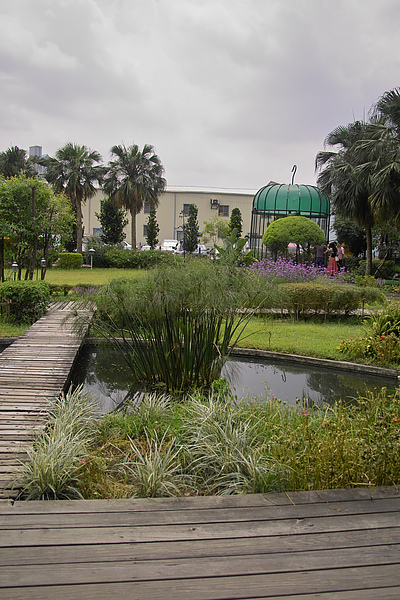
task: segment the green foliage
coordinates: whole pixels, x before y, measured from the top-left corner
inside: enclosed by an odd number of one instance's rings
[[[228,234],[229,236],[232,232],[236,228],[238,237],[241,237],[242,231],[242,223],[243,221],[240,209],[236,207],[232,209],[231,216],[228,227]]]
[[[0,180],[0,232],[10,238],[19,267],[18,279],[21,277],[21,268],[26,265],[28,269],[29,278],[32,279],[38,251],[48,259],[48,253],[56,236],[60,236],[64,242],[69,237],[73,221],[73,216],[68,200],[63,196],[55,195],[46,183],[38,178],[27,178],[24,174],[5,180]]]
[[[202,237],[201,238],[204,244],[208,244],[210,241],[214,246],[219,238],[223,239],[229,236],[229,228],[226,220],[222,218],[217,215],[207,221],[203,222],[205,227],[202,232]]]
[[[264,245],[278,245],[286,249],[289,243],[294,243],[300,245],[305,249],[310,245],[325,244],[325,236],[321,228],[313,220],[300,216],[294,216],[281,218],[274,221],[269,225],[264,233],[262,240]]]
[[[128,223],[125,215],[125,211],[117,207],[113,201],[109,199],[103,199],[101,203],[100,213],[95,213],[100,222],[102,231],[101,238],[102,242],[106,244],[117,244],[122,242],[126,236],[123,230]]]
[[[183,244],[183,248],[186,252],[190,253],[195,251],[197,247],[199,236],[199,227],[197,219],[198,209],[196,205],[190,203],[189,208],[189,215],[186,223],[184,227]]]
[[[80,269],[82,265],[83,261],[83,257],[81,253],[69,253],[65,252],[63,253],[59,253],[58,256],[57,267],[64,269]]]
[[[72,285],[68,284],[48,284],[49,286],[50,295],[53,296],[67,296],[70,291],[73,287]]]
[[[96,300],[97,308],[97,318],[93,325],[100,335],[112,340],[124,357],[132,373],[132,381],[141,381],[151,386],[162,385],[165,389],[177,392],[208,385],[218,377],[231,347],[237,340],[251,314],[245,312],[238,316],[234,308],[245,305],[246,291],[239,285],[239,280],[244,281],[246,275],[212,264],[210,260],[197,264],[193,261],[151,272],[143,281],[115,280],[107,289],[101,290]],[[120,338],[125,341],[121,345]]]
[[[67,394],[63,394],[54,402],[50,411],[46,430],[37,437],[32,448],[27,449],[28,458],[23,464],[16,475],[15,486],[21,489],[21,495],[24,499],[33,500],[50,500],[59,499],[82,498],[78,488],[78,483],[81,470],[90,445],[93,441],[96,430],[94,426],[98,417],[95,403],[87,395],[82,393],[81,387],[73,391],[69,390]]]
[[[158,236],[159,232],[159,226],[156,219],[156,210],[152,209],[150,212],[147,223],[147,230],[146,241],[150,248],[154,250],[157,246],[159,242]]]
[[[219,253],[219,258],[222,262],[233,265],[248,265],[254,263],[254,250],[243,251],[247,241],[247,238],[240,238],[236,229],[234,229],[229,236],[224,239],[224,245],[223,247],[215,245],[215,247]]]
[[[45,314],[50,297],[50,292],[48,284],[43,281],[7,281],[0,284],[0,301],[11,300],[10,310],[12,319],[14,323],[27,323],[31,324]]]
[[[398,420],[400,412],[400,389],[392,396],[384,389],[359,399],[353,404],[338,403],[330,407],[317,408],[303,400],[294,408],[277,399],[262,400],[252,403],[237,403],[217,395],[188,397],[185,403],[167,402],[164,396],[159,410],[154,395],[148,408],[146,396],[143,405],[132,409],[129,413],[108,415],[102,423],[98,450],[85,462],[84,471],[94,460],[106,462],[105,471],[111,484],[106,488],[113,497],[115,487],[129,480],[131,486],[125,492],[130,495],[187,495],[228,494],[300,490],[312,490],[366,486],[399,485],[400,430]],[[101,489],[94,480],[92,497],[100,497]]]
[[[169,252],[161,252],[158,250],[143,251],[106,248],[104,252],[104,261],[102,265],[112,268],[125,269],[149,269],[162,264],[180,263],[180,257],[178,257]],[[96,255],[94,255],[94,264],[96,264]]]
[[[371,270],[371,275],[378,278],[382,279],[386,279],[390,280],[396,272],[395,261],[391,260],[382,261],[377,259],[372,259]],[[360,260],[358,268],[354,271],[356,274],[363,275],[366,271],[366,261]]]
[[[361,360],[368,363],[372,362],[375,364],[386,367],[398,365],[400,361],[400,341],[398,336],[393,332],[389,334],[383,334],[379,336],[370,336],[363,338],[359,338],[343,340],[338,348],[340,352],[344,354],[349,360]]]
[[[326,313],[343,311],[347,314],[359,308],[365,295],[365,290],[359,288],[355,286],[344,284],[340,284],[296,283],[283,283],[278,288],[281,306],[298,315],[305,314],[309,312],[321,312]]]
[[[345,245],[348,250],[356,257],[365,255],[367,247],[365,229],[357,225],[357,223],[350,219],[336,214],[332,226],[336,233],[336,237],[339,242]],[[365,263],[364,265],[364,273],[365,271]]]
[[[156,208],[158,204],[158,199],[165,187],[166,181],[163,177],[164,169],[159,158],[155,153],[153,146],[146,143],[141,151],[135,143],[128,147],[123,144],[113,146],[110,151],[113,158],[109,163],[104,183],[104,189],[116,203],[130,211],[131,219],[131,238],[132,248],[136,249],[136,216],[142,209],[145,202]]]

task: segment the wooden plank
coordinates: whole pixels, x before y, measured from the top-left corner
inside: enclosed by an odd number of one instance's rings
[[[338,516],[334,519],[318,518],[301,519],[299,523],[294,519],[284,519],[277,521],[270,521],[213,523],[183,524],[167,526],[158,525],[154,526],[112,526],[86,527],[82,529],[78,527],[70,527],[62,529],[52,528],[19,528],[3,530],[0,542],[0,547],[17,546],[32,546],[78,544],[82,541],[80,536],[84,533],[86,543],[106,543],[110,544],[175,540],[189,540],[226,538],[231,539],[245,537],[249,538],[263,536],[294,535],[306,533],[313,534],[339,531],[372,530],[400,525],[399,513],[378,514],[354,517],[346,517]]]
[[[298,522],[304,519],[323,517],[327,522],[340,516],[344,519],[350,519],[357,516],[364,519],[368,515],[372,520],[375,514],[381,516],[385,513],[397,513],[400,527],[400,499],[392,499],[376,500],[368,503],[362,502],[340,503],[333,509],[329,505],[323,504],[313,505],[248,507],[212,509],[200,509],[167,511],[115,512],[108,510],[95,512],[54,514],[48,513],[36,514],[34,521],[27,515],[15,514],[11,510],[4,514],[0,514],[0,525],[3,529],[39,527],[54,528],[82,527],[86,528],[106,526],[125,527],[150,525],[159,526],[178,524],[194,525],[208,523],[232,523],[248,522],[253,524],[284,520],[289,518],[294,519]]]
[[[84,561],[80,564],[59,564],[56,569],[51,565],[42,565],[40,569],[36,566],[16,566],[0,567],[0,579],[2,587],[13,587],[17,581],[19,587],[44,585],[50,580],[53,586],[68,584],[107,583],[129,581],[163,581],[193,578],[201,578],[206,572],[208,578],[236,576],[240,574],[250,575],[290,573],[314,572],[346,568],[350,569],[380,566],[389,567],[394,571],[398,567],[397,583],[400,583],[400,545],[381,546],[379,550],[363,548],[362,557],[357,549],[350,550],[345,554],[340,550],[330,550],[315,552],[294,552],[290,554],[261,554],[249,556],[221,557],[216,561],[214,557],[176,559],[172,561],[163,559],[147,561],[138,560],[130,563],[128,568],[126,561],[114,561],[110,563]]]
[[[365,590],[375,591],[375,598],[398,600],[399,580],[399,572],[394,566],[379,566],[332,570],[265,574],[246,576],[188,578],[174,581],[172,585],[163,580],[157,581],[135,581],[129,574],[129,565],[126,570],[126,580],[119,583],[108,583],[100,581],[96,584],[78,584],[54,585],[5,588],[3,597],[9,600],[27,598],[34,600],[84,598],[88,600],[99,600],[99,597],[115,597],[120,600],[143,599],[150,600],[163,598],[177,600],[234,599],[269,598],[278,597],[282,600],[296,594],[301,590],[303,595],[336,593],[350,589],[354,592],[360,590],[358,600],[366,599]]]
[[[267,536],[217,539],[156,542],[139,542],[127,543],[123,540],[118,544],[109,544],[105,543],[88,544],[83,533],[80,545],[41,546],[38,553],[35,547],[8,547],[0,551],[0,560],[2,565],[24,565],[59,564],[67,563],[154,560],[159,558],[170,559],[189,558],[250,556],[258,553],[268,554],[312,551],[339,550],[345,555],[348,548],[357,548],[361,556],[365,548],[375,547],[377,553],[380,546],[399,543],[399,529],[386,528],[370,531],[357,530],[348,532],[319,533],[318,535],[298,534],[294,537],[285,535],[281,536]]]

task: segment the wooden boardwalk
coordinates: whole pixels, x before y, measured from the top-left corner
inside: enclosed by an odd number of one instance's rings
[[[31,502],[0,501],[0,598],[24,600],[69,599],[101,600],[107,598],[151,600],[258,599],[303,600],[400,600],[400,494],[395,488],[356,489],[222,497],[197,497],[193,498]]]
[[[50,399],[58,397],[68,384],[73,365],[83,338],[74,333],[69,326],[62,323],[73,307],[73,302],[53,304],[47,314],[35,323],[0,355],[0,498],[16,496],[17,490],[10,490],[10,484],[16,467],[25,456],[27,447],[31,444],[34,434],[43,428]]]

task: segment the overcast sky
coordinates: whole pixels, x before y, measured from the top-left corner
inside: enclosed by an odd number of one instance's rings
[[[100,152],[106,163],[113,144],[153,144],[165,168],[165,176],[169,185],[257,189],[272,180],[289,184],[293,165],[297,165],[296,183],[315,183],[314,160],[328,133],[336,127],[367,116],[371,107],[384,92],[400,85],[400,0],[0,0],[0,151],[14,145],[27,149],[33,145],[42,145],[44,153],[52,154],[67,142],[82,144]]]

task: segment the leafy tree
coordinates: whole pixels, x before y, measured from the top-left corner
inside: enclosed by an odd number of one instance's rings
[[[366,241],[365,229],[358,226],[353,220],[337,215],[332,226],[336,234],[336,237],[339,242],[344,244],[349,251],[355,256],[365,256],[367,246]]]
[[[197,217],[198,213],[198,207],[194,204],[189,204],[189,213],[188,217],[187,222],[184,227],[183,244],[183,248],[185,252],[194,252],[197,248],[199,237],[199,229]]]
[[[17,146],[13,146],[5,151],[0,153],[0,174],[7,178],[16,176],[23,172],[30,177],[34,177],[36,174],[35,167],[36,159],[32,157],[28,157],[25,149],[21,149]]]
[[[242,221],[243,221],[240,209],[236,207],[232,209],[231,216],[229,223],[229,231],[228,229],[229,236],[235,228],[237,231],[237,235],[240,237],[242,233]]]
[[[156,219],[156,209],[151,209],[148,219],[147,224],[147,230],[146,240],[147,244],[152,248],[150,249],[155,249],[159,242],[158,236],[159,232],[159,226]]]
[[[66,198],[55,194],[45,181],[38,178],[28,178],[23,173],[16,177],[0,180],[0,211],[1,233],[7,233],[16,251],[16,256],[19,267],[18,278],[21,279],[21,272],[24,260],[27,267],[26,277],[32,280],[38,251],[42,249],[46,260],[49,247],[55,235],[67,236],[74,219],[69,203]]]
[[[360,120],[345,126],[338,127],[328,135],[324,143],[335,150],[319,152],[316,158],[316,168],[320,170],[318,178],[318,184],[324,194],[331,196],[333,208],[336,214],[353,219],[357,224],[365,229],[367,248],[366,275],[370,275],[372,267],[372,229],[375,223],[376,212],[373,207],[371,201],[372,187],[371,187],[373,167],[367,150],[364,143],[370,136],[368,125]]]
[[[67,197],[71,200],[76,211],[76,248],[78,252],[82,252],[82,238],[83,234],[82,213],[82,203],[92,196],[96,193],[95,183],[101,184],[104,173],[104,167],[99,164],[94,163],[101,163],[101,157],[99,153],[85,146],[81,146],[68,142],[65,146],[57,150],[54,158],[49,157],[41,159],[37,162],[47,167],[46,178],[53,186],[56,192],[64,192]]]
[[[114,159],[109,162],[107,174],[104,183],[104,189],[109,196],[116,201],[118,205],[129,210],[131,217],[131,239],[132,247],[136,249],[136,215],[142,210],[144,202],[148,202],[152,208],[157,208],[160,194],[165,190],[166,181],[163,177],[164,169],[159,158],[155,153],[153,146],[146,144],[140,152],[138,145],[132,145],[127,148],[123,145],[116,145],[111,148],[111,153]]]
[[[106,244],[119,244],[124,240],[126,236],[123,230],[128,223],[124,210],[117,207],[114,202],[109,199],[105,199],[101,201],[100,209],[100,213],[95,213],[100,222],[102,231],[101,240]]]
[[[208,221],[204,221],[205,226],[202,232],[202,241],[206,244],[211,241],[214,246],[218,239],[219,238],[224,238],[228,237],[229,233],[229,227],[225,219],[223,219],[216,215]]]

